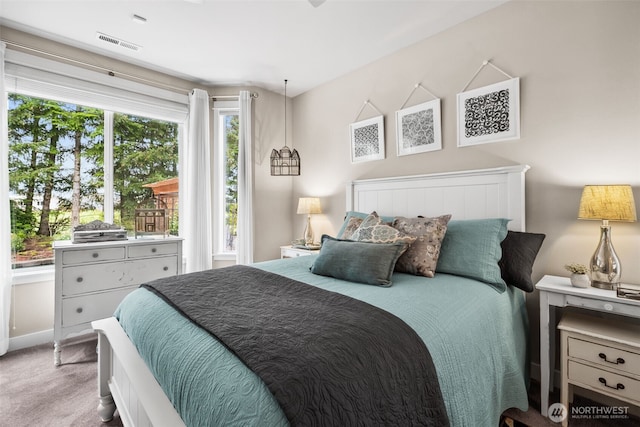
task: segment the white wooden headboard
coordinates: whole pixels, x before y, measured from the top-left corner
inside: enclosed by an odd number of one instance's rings
[[[525,173],[530,168],[527,164],[505,167],[398,177],[358,180],[350,182],[347,186],[347,210],[369,213],[375,210],[379,215],[394,216],[435,216],[452,213],[452,219],[510,218],[509,229],[516,231],[525,231]]]

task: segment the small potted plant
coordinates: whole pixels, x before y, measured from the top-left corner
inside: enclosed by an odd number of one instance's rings
[[[571,284],[575,287],[583,288],[587,288],[590,284],[590,279],[588,275],[589,271],[587,265],[576,263],[565,264],[565,269],[571,273],[570,278]]]

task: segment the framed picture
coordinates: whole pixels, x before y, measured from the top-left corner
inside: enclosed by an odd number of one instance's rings
[[[397,111],[396,114],[396,130],[397,152],[398,156],[408,155],[438,150],[442,149],[441,124],[440,99],[437,99]]]
[[[351,145],[351,159],[352,163],[364,162],[368,161],[384,159],[385,155],[384,128],[382,115],[373,118],[349,124]]]
[[[519,139],[520,133],[519,82],[519,78],[514,78],[509,80],[458,94],[457,103],[458,146],[462,147],[508,140]]]

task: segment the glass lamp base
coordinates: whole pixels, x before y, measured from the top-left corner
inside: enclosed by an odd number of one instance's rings
[[[620,282],[621,272],[621,268],[619,259],[612,245],[611,238],[611,230],[609,225],[601,225],[601,236],[599,244],[591,259],[590,266],[591,286],[597,288],[611,290],[616,290]]]
[[[610,283],[606,282],[592,281],[591,286],[596,288],[608,290],[616,290],[619,284],[620,283]]]

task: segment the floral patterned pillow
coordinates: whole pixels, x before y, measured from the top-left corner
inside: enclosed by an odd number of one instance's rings
[[[343,228],[342,233],[337,237],[340,239],[347,240],[351,240],[353,234],[360,226],[363,221],[363,218],[356,217],[352,216],[347,219],[347,222]]]
[[[403,234],[413,236],[417,239],[398,260],[395,267],[396,271],[428,277],[434,277],[437,263],[440,253],[441,245],[446,233],[448,223],[452,215],[443,215],[438,217],[428,218],[419,217],[417,218],[411,218],[397,217],[393,223],[393,227]]]
[[[389,225],[386,225],[376,212],[374,211],[365,218],[355,232],[351,236],[351,240],[362,242],[383,243],[405,242],[406,243],[411,244],[418,238],[413,236],[406,234]]]

